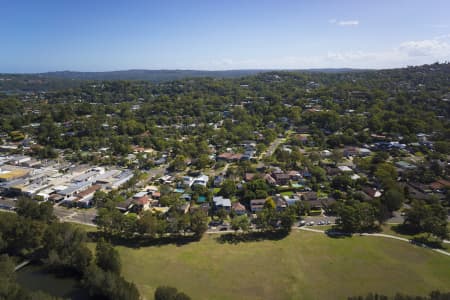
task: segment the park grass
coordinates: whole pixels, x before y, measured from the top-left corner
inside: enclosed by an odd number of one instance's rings
[[[385,224],[381,226],[382,231],[381,233],[400,237],[408,239],[413,239],[424,235],[422,234],[417,234],[415,235],[411,234],[407,234],[403,232],[400,230],[396,230],[396,228],[400,225],[396,224]],[[446,243],[442,243],[442,249],[446,251],[450,252],[450,244]]]
[[[333,228],[333,225],[316,225],[312,226],[307,226],[306,228],[316,229],[324,231],[328,230]]]
[[[334,239],[321,234],[294,230],[288,237],[280,240],[267,240],[234,244],[217,242],[217,235],[207,235],[200,241],[181,246],[167,245],[136,248],[116,246],[122,258],[123,274],[126,279],[135,282],[145,299],[152,299],[155,288],[161,285],[174,286],[196,299],[345,299],[351,295],[360,295],[373,291],[391,294],[398,292],[424,295],[435,289],[446,290],[450,287],[450,257],[400,241],[369,237],[355,237]]]

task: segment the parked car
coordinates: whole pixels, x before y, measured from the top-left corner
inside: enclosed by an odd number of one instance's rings
[[[303,220],[299,222],[299,226],[305,226],[306,225],[306,221]]]

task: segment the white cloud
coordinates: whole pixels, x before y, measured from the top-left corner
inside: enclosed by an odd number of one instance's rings
[[[345,67],[356,68],[392,68],[413,65],[429,64],[437,61],[441,62],[450,60],[450,35],[442,35],[430,39],[410,41],[406,41],[401,43],[395,47],[379,51],[329,51],[325,53],[309,56],[288,56],[272,57],[264,59],[248,59],[242,60],[226,58],[207,62],[201,65],[197,65],[196,68],[217,70],[222,69],[285,69],[327,68],[341,68]]]
[[[341,26],[357,26],[359,25],[359,21],[357,20],[345,20],[337,22],[338,25]]]
[[[445,57],[450,58],[450,44],[444,39],[448,39],[444,35],[433,39],[417,41],[408,41],[400,44],[399,51],[404,51],[409,56],[420,56]]]
[[[358,26],[359,24],[359,20],[338,20],[333,18],[328,20],[328,23],[333,24],[340,26]]]

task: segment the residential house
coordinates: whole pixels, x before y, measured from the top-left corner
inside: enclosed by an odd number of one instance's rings
[[[225,211],[230,211],[231,209],[231,200],[227,198],[225,198],[221,196],[216,196],[214,197],[213,198],[214,206],[216,210],[223,209],[227,210]]]
[[[284,198],[279,195],[278,195],[274,197],[274,200],[276,205],[276,209],[280,211],[286,209],[288,205]]]
[[[269,185],[276,185],[276,181],[270,174],[266,174],[264,177],[264,178]]]
[[[364,193],[368,195],[369,197],[373,199],[373,198],[377,198],[381,197],[382,194],[381,191],[376,188],[370,187],[365,187],[362,189]]]
[[[217,156],[216,158],[219,162],[221,160],[229,162],[238,161],[242,159],[243,155],[244,154],[237,154],[229,152],[224,152],[226,153],[222,153]]]
[[[244,205],[243,205],[239,202],[234,202],[232,205],[232,211],[236,213],[236,215],[243,215],[247,213],[247,211]]]
[[[252,213],[255,213],[260,211],[263,210],[265,205],[266,199],[254,199],[250,201],[250,208]]]
[[[220,187],[223,183],[225,179],[224,176],[220,175],[216,176],[215,175],[214,181],[213,183],[214,187]]]
[[[395,163],[395,166],[402,170],[412,170],[416,169],[416,166],[412,164],[405,161],[399,161]]]
[[[119,211],[124,212],[128,211],[133,205],[132,201],[134,200],[131,198],[130,198],[126,200],[117,204],[116,207]]]
[[[365,157],[370,155],[371,153],[371,151],[369,149],[365,148],[359,148],[359,156],[361,156]]]
[[[359,154],[358,148],[354,147],[346,147],[343,152],[343,154],[345,157],[356,156]]]
[[[317,193],[313,191],[308,191],[310,192],[301,192],[297,193],[300,197],[302,201],[314,201],[318,199]]]
[[[288,175],[290,180],[297,181],[303,178],[302,177],[302,176],[300,172],[293,170],[289,171],[288,170],[287,175]]]
[[[256,174],[254,173],[245,173],[244,178],[244,180],[248,182],[249,181],[253,180]]]
[[[206,175],[199,175],[199,176],[195,178],[192,184],[193,185],[201,185],[206,187],[208,183],[209,179],[210,178]]]
[[[284,201],[285,201],[288,206],[294,205],[302,199],[297,195],[293,194],[294,195],[287,196],[283,196]]]
[[[150,201],[148,195],[144,194],[146,195],[139,197],[133,197],[133,201],[131,202],[135,205],[134,206],[133,208],[137,211],[144,211],[150,209]]]
[[[450,181],[445,180],[441,179],[430,184],[430,187],[433,191],[438,192],[443,192],[443,190],[447,188],[447,189],[450,188]]]
[[[276,183],[276,184],[281,185],[287,185],[289,184],[290,176],[288,174],[284,173],[272,173],[272,177],[275,179]]]
[[[345,166],[338,166],[338,168],[340,171],[340,172],[344,173],[348,173],[353,172],[351,168],[347,166],[343,165]]]

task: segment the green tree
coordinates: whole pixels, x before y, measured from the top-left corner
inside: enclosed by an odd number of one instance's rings
[[[190,221],[190,227],[193,232],[194,232],[195,236],[199,237],[199,238],[205,233],[208,228],[207,221],[207,216],[205,212],[199,209],[197,209],[191,214]]]
[[[283,232],[288,233],[292,230],[292,227],[294,224],[296,217],[295,211],[292,209],[284,209],[286,210],[280,212],[279,214],[281,229]]]
[[[404,201],[404,195],[403,191],[395,186],[393,186],[387,190],[383,196],[382,200],[384,204],[385,204],[389,211],[395,211],[401,208],[402,205]]]
[[[121,264],[120,257],[118,252],[111,244],[107,242],[102,238],[97,242],[95,256],[96,257],[95,261],[98,266],[105,271],[108,271],[114,273],[120,274],[121,268]]]
[[[26,292],[22,290],[18,283],[16,281],[14,269],[15,266],[12,260],[6,255],[0,255],[0,279],[1,277],[0,286],[0,299],[11,300],[19,300],[28,299]]]
[[[49,223],[57,219],[56,218],[53,213],[53,206],[50,202],[46,202],[40,203],[34,200],[24,197],[20,197],[17,202],[17,206],[16,210],[17,214],[26,218],[30,218],[34,220],[43,221]]]
[[[83,230],[68,223],[57,223],[55,222],[48,226],[48,227],[43,238],[43,243],[44,261],[51,267],[63,269],[71,269],[81,274],[85,272],[92,259],[92,254],[86,245],[86,234]]]
[[[396,169],[392,164],[388,163],[380,163],[377,167],[375,173],[375,175],[385,188],[387,188],[393,185],[394,185],[398,175]]]
[[[140,296],[138,290],[134,284],[127,281],[122,277],[116,273],[105,271],[93,264],[91,264],[85,273],[82,281],[83,285],[88,291],[90,296],[94,299],[126,300],[139,300]]]
[[[428,204],[423,201],[416,200],[412,203],[410,208],[406,210],[406,214],[405,218],[404,225],[408,227],[412,230],[418,232],[425,232],[429,234],[437,237],[443,239],[448,237],[447,218],[447,214],[446,209],[439,204],[438,203]]]
[[[167,286],[160,286],[155,290],[154,299],[157,300],[190,300],[191,298],[183,292],[179,292],[176,288]]]
[[[239,216],[235,216],[231,221],[231,228],[237,232],[239,230],[243,230],[241,231],[246,232],[250,229],[249,228],[250,223],[248,218],[247,215],[243,215]]]
[[[156,236],[158,232],[158,224],[159,220],[158,220],[157,216],[150,211],[145,211],[141,216],[138,221],[137,227],[140,234],[147,234],[152,237]]]
[[[186,157],[183,155],[177,155],[171,163],[168,168],[169,170],[176,171],[183,171],[186,167],[187,166],[186,161]]]
[[[177,295],[178,291],[176,288],[167,286],[160,286],[155,290],[154,299],[157,300],[174,300],[176,295]]]
[[[224,181],[218,194],[224,197],[229,198],[235,195],[236,193],[236,185],[234,181],[227,179],[228,180],[224,180]]]

